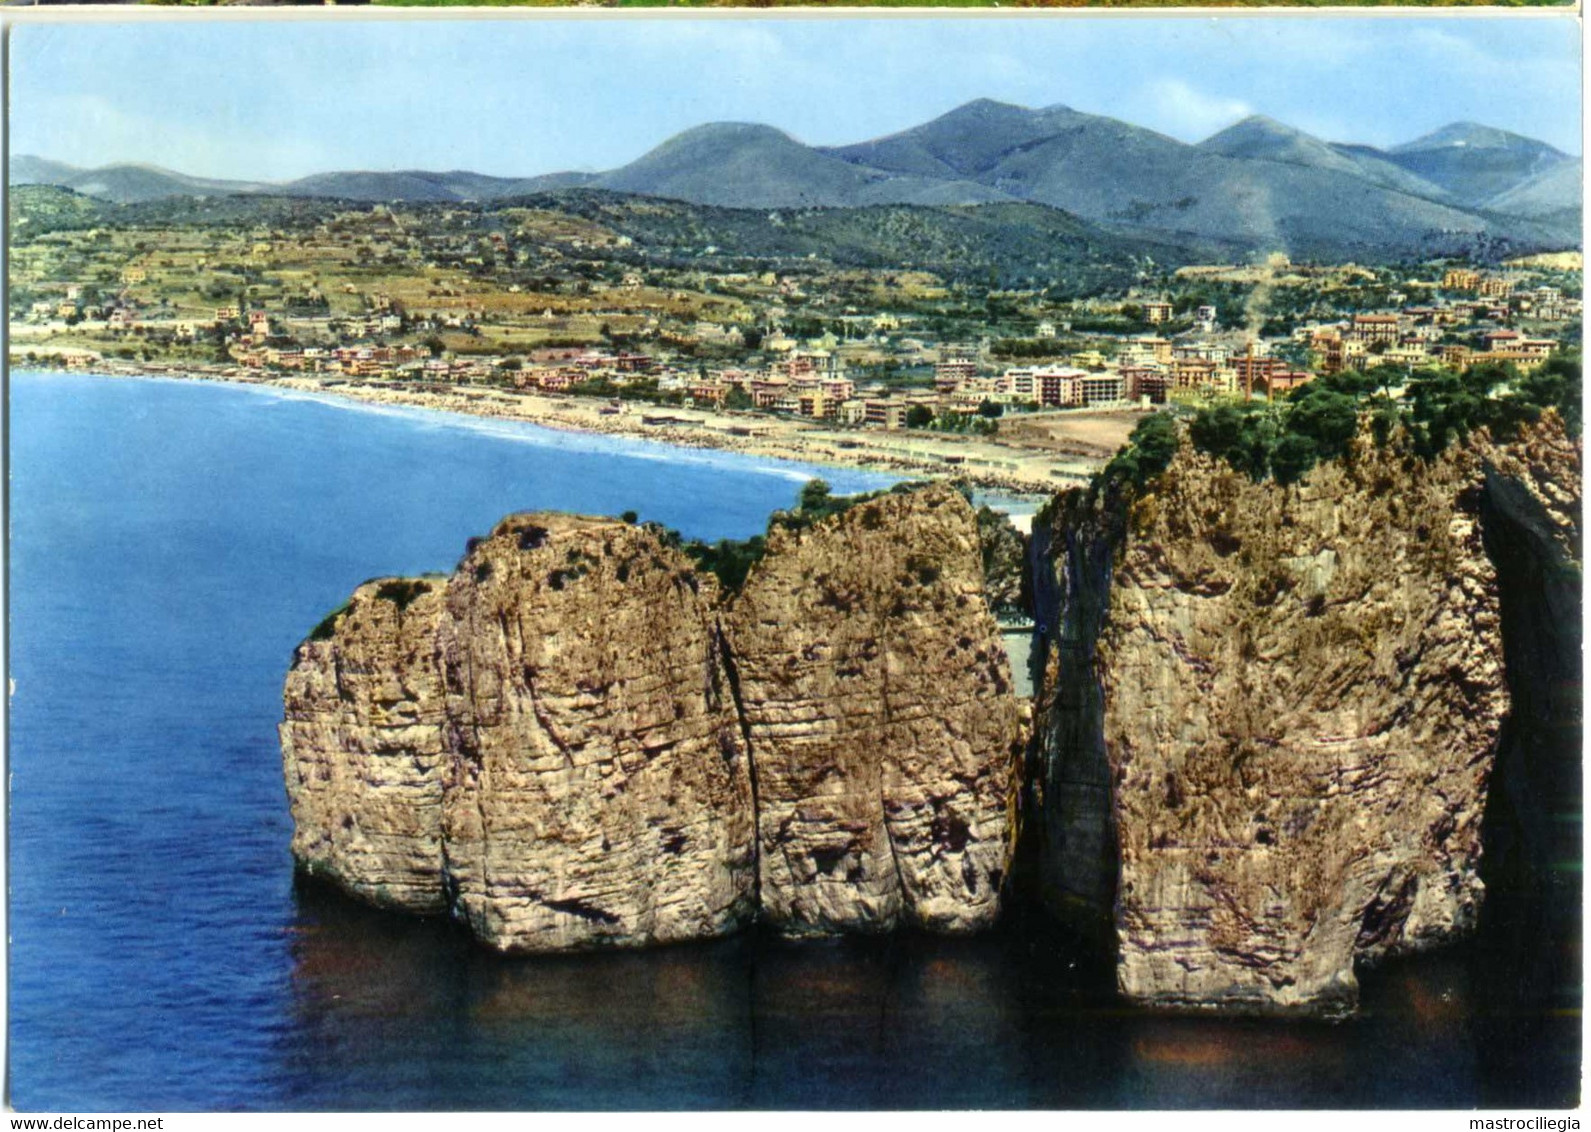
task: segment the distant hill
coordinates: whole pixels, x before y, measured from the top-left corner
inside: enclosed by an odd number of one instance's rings
[[[1579,226],[1560,211],[1538,207],[1516,215],[1502,208],[1459,204],[1447,182],[1426,178],[1373,147],[1330,144],[1268,118],[1251,118],[1194,147],[1122,121],[1054,106],[1037,110],[979,99],[915,128],[857,145],[814,149],[766,126],[727,123],[699,127],[667,141],[634,163],[591,180],[592,185],[704,203],[750,207],[793,206],[855,207],[875,203],[962,204],[1000,200],[1044,203],[1092,221],[1171,243],[1207,241],[1318,258],[1377,258],[1543,246],[1578,246]]]
[[[334,198],[376,202],[401,200],[437,202],[491,199],[517,186],[518,180],[464,172],[434,173],[419,171],[393,172],[347,172],[318,174],[287,183],[274,190],[290,195]]]
[[[725,270],[777,269],[799,272],[823,265],[929,271],[948,279],[1052,287],[1067,295],[1132,285],[1142,271],[1200,260],[1227,259],[1241,250],[1216,244],[1185,245],[1120,234],[1045,206],[1023,203],[944,207],[896,205],[811,209],[734,209],[603,190],[571,188],[476,203],[416,202],[411,209],[477,209],[482,229],[522,225],[524,209],[573,216],[630,240],[598,249],[559,248],[565,258],[597,257],[642,265]],[[115,205],[52,186],[29,185],[14,190],[9,199],[13,229],[22,238],[60,229],[80,229],[108,224],[147,229],[189,225],[266,226],[276,229],[309,228],[344,210],[376,207],[373,202],[247,194],[226,197],[174,198]]]
[[[1468,250],[1497,241],[1522,245],[1576,243],[1579,228],[1483,216],[1442,201],[1448,192],[1374,153],[1329,145],[1270,120],[1252,118],[1196,147],[1118,120],[1053,107],[1037,111],[986,102],[970,105],[917,129],[840,151],[852,158],[922,169],[931,159],[1016,198],[1046,203],[1081,216],[1170,239],[1215,239],[1302,257],[1339,258],[1394,256]],[[963,157],[956,156],[961,137],[976,136]]]
[[[1058,134],[1090,117],[1060,106],[1034,110],[982,98],[962,106],[920,126],[876,140],[823,151],[859,165],[905,173],[945,178],[976,178],[988,173],[1002,158],[1027,146]]]
[[[274,196],[246,194],[162,197],[150,200],[116,204],[52,185],[27,184],[14,187],[8,195],[7,204],[15,232],[24,237],[46,231],[91,228],[106,224],[138,228],[156,228],[176,226],[261,226],[283,228],[318,224],[350,206],[350,202],[326,198]]]
[[[198,178],[152,166],[125,164],[83,169],[61,163],[24,155],[14,158],[10,164],[10,180],[13,185],[46,184],[73,189],[86,195],[118,203],[153,200],[165,197],[260,192],[273,187],[262,183]]]
[[[29,155],[22,155],[12,158],[10,164],[10,183],[14,185],[41,184],[64,186],[66,181],[83,170],[67,164]]]
[[[504,188],[500,196],[509,196],[589,186],[598,179],[599,174],[583,172],[559,172],[521,179]]]
[[[566,191],[500,200],[495,207],[528,207],[570,213],[632,239],[635,258],[663,264],[748,268],[769,261],[830,262],[843,266],[928,270],[950,279],[993,279],[1001,285],[1047,285],[1072,293],[1129,285],[1150,261],[1163,266],[1230,257],[1238,250],[1226,245],[1164,242],[1112,231],[1046,206],[1024,203],[947,206],[881,205],[852,208],[734,209],[593,190]]]
[[[1525,181],[1484,202],[1482,207],[1489,211],[1540,219],[1556,219],[1565,224],[1578,224],[1583,210],[1583,162],[1578,159],[1570,159],[1555,164]]]
[[[593,179],[592,186],[732,207],[856,207],[882,203],[967,204],[1006,199],[1004,195],[981,185],[944,178],[923,177],[855,165],[801,144],[779,130],[756,124],[718,123],[698,127],[675,136],[631,164]]]
[[[72,190],[53,185],[25,184],[9,192],[7,203],[12,234],[16,239],[24,239],[42,232],[56,230],[94,227],[113,206]]]
[[[486,202],[569,188],[601,189],[727,208],[763,209],[993,206],[1024,202],[1051,206],[1113,232],[1164,246],[1226,246],[1250,253],[1280,251],[1302,259],[1383,259],[1444,254],[1499,255],[1580,246],[1579,163],[1546,143],[1471,123],[1458,123],[1391,150],[1324,141],[1272,119],[1252,116],[1194,146],[1126,122],[1057,106],[1035,109],[979,99],[914,128],[855,145],[813,148],[768,125],[714,122],[677,134],[626,166],[600,173],[556,173],[524,179],[416,171],[324,173],[282,185],[202,180],[140,165],[85,170],[20,156],[12,162],[12,183],[49,183],[121,203],[231,193],[260,193],[357,201]]]
[[[1405,169],[1447,190],[1455,201],[1470,207],[1499,197],[1557,166],[1573,159],[1545,143],[1502,130],[1466,122],[1451,124],[1412,142],[1389,149],[1388,158]]]
[[[1539,215],[1520,222],[1454,207],[1445,186],[1428,181],[1371,149],[1328,144],[1270,119],[1251,118],[1194,147],[1128,123],[1058,107],[1035,110],[981,100],[901,134],[835,151],[853,160],[912,170],[944,167],[1016,197],[1046,203],[1081,216],[1170,239],[1211,239],[1323,258],[1394,256],[1468,250],[1497,241],[1522,245],[1578,243],[1578,227]]]
[[[1449,200],[1446,190],[1407,171],[1371,147],[1331,144],[1270,118],[1256,115],[1245,119],[1198,144],[1196,148],[1204,152],[1228,157],[1280,162],[1360,177],[1382,187],[1438,201]]]

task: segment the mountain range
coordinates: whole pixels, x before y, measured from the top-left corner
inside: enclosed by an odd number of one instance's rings
[[[1307,258],[1375,258],[1504,245],[1535,248],[1579,246],[1582,161],[1537,140],[1474,123],[1455,123],[1406,144],[1386,149],[1327,142],[1267,117],[1250,117],[1194,145],[1121,121],[1057,106],[1037,109],[980,99],[904,132],[850,146],[811,147],[770,126],[714,122],[679,133],[628,165],[602,173],[565,172],[525,178],[495,177],[466,172],[332,172],[281,183],[209,180],[144,166],[122,165],[83,169],[22,155],[11,162],[11,183],[57,185],[113,202],[238,193],[392,202],[494,201],[569,188],[600,189],[730,208],[779,209],[984,205],[1021,202],[1058,208],[1109,230],[1171,242],[1210,241]]]

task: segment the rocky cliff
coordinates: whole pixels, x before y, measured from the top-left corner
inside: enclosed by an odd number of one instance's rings
[[[649,532],[617,521],[541,514],[510,517],[470,550],[447,587],[438,643],[446,694],[447,767],[442,810],[445,873],[454,911],[480,939],[505,950],[549,950],[597,943],[660,943],[719,934],[748,918],[754,907],[750,769],[728,683],[713,608],[715,581],[697,576],[690,561]]]
[[[1032,531],[1027,580],[1012,566],[1024,544],[941,485],[815,505],[776,517],[761,555],[687,547],[661,528],[562,515],[515,515],[471,547],[452,578],[368,582],[299,648],[286,685],[282,745],[299,862],[367,900],[419,912],[448,912],[494,948],[519,951],[662,942],[721,934],[756,918],[792,936],[896,928],[972,931],[994,921],[1016,868],[1020,887],[1111,948],[1122,993],[1148,1005],[1340,1013],[1357,999],[1356,968],[1493,923],[1481,947],[1546,947],[1540,984],[1497,1006],[1497,1017],[1571,1004],[1577,922],[1578,877],[1556,866],[1578,855],[1580,457],[1552,414],[1505,445],[1477,433],[1430,461],[1366,435],[1292,486],[1258,482],[1184,443],[1166,470],[1140,485],[1067,493]],[[990,607],[990,593],[1032,602],[1043,646],[1024,794],[1018,764],[1028,731]],[[1025,827],[1024,864],[1012,864],[1017,827]],[[1482,901],[1489,879],[1498,878],[1505,902]],[[713,563],[735,591],[692,562]]]
[[[445,768],[444,707],[434,640],[443,610],[441,580],[387,578],[360,585],[345,608],[329,618],[297,649],[284,689],[286,716],[279,728],[286,783],[294,825],[292,853],[308,872],[325,876],[373,903],[414,912],[441,912],[445,907],[442,879],[441,801]]]
[[[1135,1000],[1168,1005],[1321,1010],[1349,1007],[1356,998],[1355,963],[1428,946],[1472,926],[1483,890],[1477,871],[1488,776],[1508,704],[1497,566],[1487,551],[1483,513],[1517,490],[1578,515],[1578,453],[1551,418],[1519,444],[1500,448],[1482,439],[1452,448],[1429,465],[1362,437],[1344,461],[1319,466],[1295,487],[1260,484],[1185,445],[1168,470],[1127,501],[1079,492],[1061,501],[1045,534],[1040,618],[1050,637],[1033,763],[1042,890],[1056,909],[1109,916],[1122,991]]]
[[[299,648],[286,683],[282,742],[298,862],[362,897],[410,911],[451,912],[484,942],[503,950],[548,950],[599,944],[638,945],[714,935],[737,926],[754,913],[754,856],[749,763],[728,682],[714,607],[717,583],[651,532],[618,521],[526,514],[505,519],[489,538],[475,542],[447,581],[387,579],[360,586],[348,607]]]
[[[299,648],[286,683],[282,746],[299,863],[359,896],[408,910],[450,913],[490,946],[515,951],[658,943],[721,934],[750,920],[760,910],[773,925],[796,934],[915,925],[943,931],[973,930],[994,920],[1014,834],[1013,801],[1025,718],[983,590],[978,522],[956,491],[934,487],[888,494],[822,520],[777,526],[742,592],[730,598],[656,527],[556,514],[514,515],[472,546],[450,579],[373,581]]]
[[[812,529],[776,531],[726,618],[745,721],[757,772],[761,891],[765,918],[789,934],[850,930],[883,930],[904,923],[940,930],[970,930],[994,921],[1013,840],[1018,761],[1025,739],[1025,710],[1012,693],[1009,666],[984,594],[977,518],[960,493],[938,486],[864,502]]]

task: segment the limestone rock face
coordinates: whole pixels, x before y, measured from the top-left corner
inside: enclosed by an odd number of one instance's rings
[[[750,771],[713,610],[715,580],[697,576],[689,560],[648,531],[612,520],[541,514],[510,517],[470,551],[448,586],[438,643],[446,689],[449,762],[442,816],[446,874],[456,913],[479,938],[502,950],[545,950],[587,945],[660,943],[718,934],[737,926],[754,911],[754,853]]]
[[[1320,1011],[1350,1008],[1357,998],[1353,962],[1423,948],[1469,928],[1483,894],[1477,871],[1488,776],[1508,705],[1497,580],[1480,528],[1488,479],[1517,459],[1483,442],[1456,446],[1428,466],[1362,439],[1346,461],[1318,467],[1294,488],[1258,483],[1187,446],[1117,522],[1073,498],[1047,536],[1055,569],[1046,618],[1059,630],[1044,680],[1039,769],[1046,807],[1070,807],[1043,849],[1047,876],[1046,893],[1084,901],[1111,897],[1120,989],[1131,998],[1162,1005]],[[1556,502],[1578,514],[1578,474],[1572,500]],[[1567,467],[1536,483],[1562,483]]]
[[[292,852],[308,871],[331,877],[348,890],[375,903],[423,913],[444,911],[440,817],[444,766],[443,700],[433,641],[443,608],[441,581],[381,579],[359,586],[344,613],[299,646],[284,688],[285,718],[279,729],[286,782],[294,824]]]
[[[745,924],[760,910],[778,927],[795,934],[917,926],[946,931],[974,930],[995,919],[1014,838],[1016,770],[1027,722],[984,591],[978,521],[961,495],[941,487],[885,495],[803,530],[777,527],[743,591],[730,599],[659,531],[612,520],[553,514],[513,515],[471,546],[450,580],[383,580],[360,587],[349,606],[301,644],[286,684],[282,741],[297,860],[357,895],[407,910],[450,913],[486,944],[509,952],[640,945],[712,936]]]
[[[759,868],[763,916],[787,934],[885,930],[904,923],[947,932],[976,929],[994,921],[1014,838],[1017,759],[1024,739],[1025,708],[1011,692],[1009,666],[983,592],[978,524],[972,509],[956,491],[940,486],[876,498],[802,531],[777,530],[726,617],[741,704],[756,771]]]

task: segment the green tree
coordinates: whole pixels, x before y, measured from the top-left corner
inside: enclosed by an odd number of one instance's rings
[[[1271,454],[1279,437],[1280,430],[1273,416],[1262,404],[1246,402],[1241,404],[1222,403],[1200,411],[1190,424],[1190,437],[1197,448],[1224,459],[1235,469],[1245,472],[1257,481],[1269,474]]]
[[[1323,389],[1314,395],[1297,397],[1293,401],[1286,419],[1286,432],[1308,438],[1318,458],[1333,459],[1345,454],[1358,426],[1358,403],[1352,396]],[[1300,393],[1309,391],[1306,385]],[[1295,445],[1295,452],[1303,451]]]
[[[1243,429],[1243,415],[1234,405],[1223,403],[1199,412],[1190,424],[1190,437],[1197,448],[1208,453],[1224,456],[1239,445]]]
[[[1577,354],[1552,358],[1535,371],[1521,379],[1516,386],[1516,395],[1529,404],[1543,408],[1552,407],[1557,409],[1571,434],[1579,435],[1581,428],[1582,401],[1581,396],[1582,373],[1580,356]]]
[[[801,488],[798,499],[798,506],[802,509],[817,509],[826,505],[831,496],[831,487],[828,482],[820,478],[815,478],[810,480]]]
[[[1140,486],[1166,470],[1175,454],[1178,444],[1176,424],[1168,413],[1156,413],[1138,422],[1122,450],[1110,461],[1103,473],[1106,479]]]
[[[1270,457],[1271,470],[1277,482],[1283,484],[1294,483],[1319,461],[1320,452],[1314,441],[1306,436],[1295,433],[1287,433],[1278,442]]]

